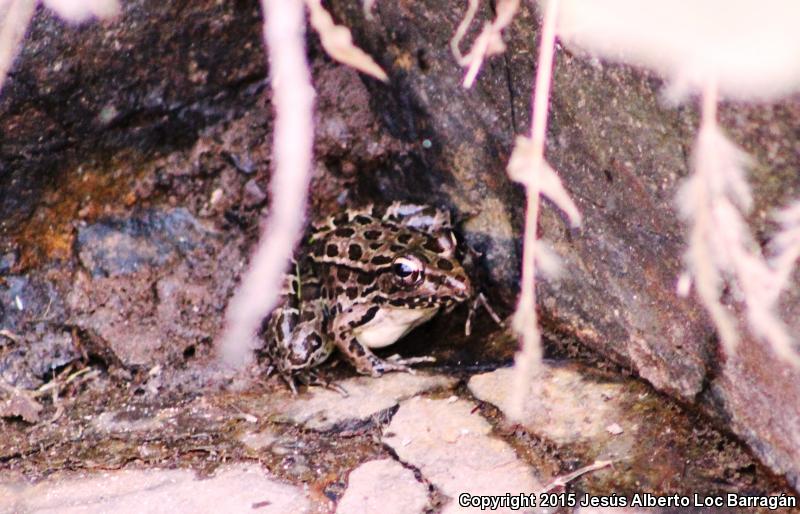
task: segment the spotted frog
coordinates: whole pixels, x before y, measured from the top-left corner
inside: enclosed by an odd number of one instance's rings
[[[440,311],[448,311],[473,296],[472,285],[456,255],[456,243],[448,213],[428,206],[395,203],[387,208],[370,207],[346,211],[312,224],[305,252],[293,263],[293,269],[287,275],[282,302],[265,321],[264,335],[272,364],[294,390],[296,378],[306,379],[314,374],[311,369],[323,363],[336,347],[359,373],[376,377],[388,371],[407,371],[414,360],[383,360],[370,350],[390,345]]]

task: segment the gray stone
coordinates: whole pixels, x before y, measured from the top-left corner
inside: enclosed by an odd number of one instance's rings
[[[361,465],[350,473],[348,480],[348,488],[338,503],[336,514],[369,514],[379,512],[386,514],[412,514],[425,512],[428,502],[427,487],[415,479],[413,472],[392,459],[381,459],[367,462]]]
[[[301,513],[309,511],[310,503],[299,488],[278,481],[254,465],[237,465],[218,470],[210,479],[200,479],[190,470],[123,470],[95,474],[69,475],[48,479],[33,485],[22,482],[4,482],[0,477],[0,512],[87,514],[113,512],[120,514],[134,513],[171,514],[179,512],[213,513],[222,512],[257,512],[270,514]]]
[[[161,266],[173,259],[201,245],[208,233],[192,215],[185,208],[177,208],[166,212],[150,210],[128,219],[111,219],[79,228],[77,239],[78,254],[82,265],[95,277],[113,277],[135,273],[144,267]]]
[[[512,447],[505,442],[490,435],[491,427],[488,422],[475,412],[473,403],[455,398],[446,400],[415,397],[401,403],[400,408],[385,431],[383,441],[393,449],[401,461],[419,469],[423,476],[451,499],[441,512],[447,513],[475,511],[459,507],[458,498],[460,494],[482,495],[529,494],[537,492],[540,486],[533,469],[518,457]],[[509,509],[499,509],[495,512],[515,512]]]
[[[295,398],[288,395],[278,402],[275,408],[281,413],[280,418],[294,423],[301,424],[308,428],[322,431],[335,429],[340,430],[356,429],[369,422],[371,418],[396,406],[400,400],[407,398],[426,391],[451,388],[457,383],[454,378],[417,373],[389,373],[378,379],[370,377],[356,377],[336,383],[347,392],[347,397],[333,390],[316,387],[310,388],[308,393]]]
[[[521,422],[537,435],[561,445],[572,445],[589,442],[604,449],[596,455],[597,458],[612,459],[627,455],[627,451],[635,442],[637,435],[635,428],[640,419],[628,417],[625,407],[636,400],[623,383],[603,382],[587,379],[576,370],[564,367],[543,366],[543,372],[536,379],[526,394]],[[493,404],[507,414],[514,380],[512,368],[504,368],[471,377],[467,386],[476,398]],[[618,434],[608,428],[615,425],[623,431]]]

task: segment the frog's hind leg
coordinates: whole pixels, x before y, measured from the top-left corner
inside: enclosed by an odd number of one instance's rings
[[[311,290],[317,289],[307,275],[302,276],[297,268],[294,274],[287,274],[281,305],[271,314],[267,323],[266,332],[270,341],[267,347],[272,366],[287,384],[293,393],[297,394],[297,383],[309,383],[304,378],[304,374],[327,359],[333,350],[333,343],[324,335],[327,322],[323,301],[315,292],[311,293],[307,286],[313,286]]]

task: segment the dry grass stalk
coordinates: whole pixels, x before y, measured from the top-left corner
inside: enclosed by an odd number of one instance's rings
[[[474,82],[485,58],[495,54],[502,53],[505,49],[505,45],[502,39],[502,30],[508,26],[512,20],[519,7],[519,0],[499,0],[496,6],[496,18],[490,23],[486,23],[467,54],[463,55],[458,47],[473,19],[477,10],[478,0],[469,0],[468,10],[458,27],[450,44],[454,56],[460,65],[468,68],[463,83],[464,88],[470,88]]]
[[[557,488],[566,487],[570,482],[583,475],[610,466],[615,462],[612,460],[598,460],[591,464],[580,468],[570,473],[556,477],[541,490],[538,494],[545,494]]]
[[[268,49],[275,116],[273,148],[275,167],[271,182],[272,199],[270,212],[248,270],[243,274],[241,286],[229,303],[226,319],[226,327],[220,339],[218,350],[224,362],[235,367],[240,367],[251,361],[255,335],[262,320],[276,305],[283,277],[294,247],[303,229],[306,198],[312,165],[313,125],[312,121],[314,94],[305,52],[303,0],[262,0],[265,44]]]
[[[721,301],[722,287],[727,283],[737,299],[745,302],[748,325],[754,334],[768,342],[778,356],[796,365],[800,365],[800,357],[793,348],[794,344],[785,324],[775,313],[775,305],[781,290],[786,286],[794,261],[800,253],[797,240],[798,232],[794,211],[790,210],[785,213],[785,229],[776,240],[777,253],[770,267],[750,232],[744,216],[752,207],[751,191],[745,177],[745,168],[749,162],[746,154],[731,143],[721,132],[716,121],[717,90],[714,81],[709,80],[703,92],[702,119],[693,161],[694,173],[681,189],[678,199],[682,215],[690,225],[689,246],[686,255],[687,266],[692,276],[698,295],[717,328],[726,351],[732,353],[740,339],[740,329],[734,315]]]
[[[44,5],[55,11],[64,20],[75,23],[79,23],[87,20],[93,17],[102,18],[106,18],[114,16],[119,13],[121,7],[118,0],[42,0]]]
[[[558,0],[549,0],[544,7],[544,16],[533,101],[531,137],[518,137],[508,165],[508,172],[511,178],[525,185],[527,194],[527,199],[520,299],[514,316],[513,327],[522,339],[522,347],[516,356],[514,384],[509,413],[512,418],[521,419],[525,398],[538,371],[542,356],[540,336],[536,311],[535,286],[536,264],[548,255],[538,256],[538,251],[542,246],[537,240],[536,233],[538,222],[540,194],[544,194],[569,216],[574,225],[580,224],[580,215],[577,208],[568,195],[556,173],[544,160],[544,143],[555,43],[555,24],[557,13]]]
[[[323,7],[320,0],[306,0],[310,15],[310,24],[318,32],[322,46],[331,58],[387,83],[388,77],[382,68],[365,52],[353,44],[351,32],[345,27],[335,24],[331,16]]]

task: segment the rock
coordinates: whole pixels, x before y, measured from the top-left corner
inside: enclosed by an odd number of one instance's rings
[[[679,221],[673,201],[687,174],[697,126],[697,110],[692,104],[676,108],[660,101],[661,80],[628,66],[612,65],[559,48],[555,57],[546,146],[547,156],[583,215],[583,227],[569,231],[560,213],[544,202],[538,230],[562,257],[565,274],[559,282],[538,281],[537,294],[545,335],[561,343],[560,350],[586,347],[640,375],[660,390],[689,403],[694,403],[735,430],[762,459],[800,488],[800,445],[796,436],[800,415],[800,375],[772,357],[762,343],[746,335],[736,356],[723,356],[707,316],[695,298],[681,299],[675,293],[675,284],[683,268],[686,228]],[[366,79],[372,104],[389,132],[413,145],[417,159],[400,160],[402,170],[365,175],[363,188],[392,198],[407,195],[409,190],[424,191],[462,213],[476,213],[464,226],[467,241],[485,254],[494,300],[515,305],[523,200],[504,172],[514,137],[529,130],[531,93],[540,21],[530,4],[523,3],[504,35],[505,53],[486,59],[474,87],[467,91],[448,44],[464,12],[441,0],[426,0],[410,6],[402,3],[376,2],[368,20],[359,4],[331,1],[333,16],[352,29],[356,43],[376,59],[391,78],[387,86]],[[800,102],[796,96],[770,106],[726,103],[720,107],[720,123],[733,140],[755,158],[751,173],[755,205],[748,219],[759,242],[775,231],[768,211],[800,197],[800,157],[795,130],[800,119]],[[800,333],[800,274],[795,273],[793,284],[783,296],[779,312],[793,334]],[[495,15],[486,4],[478,9],[472,31]],[[461,47],[464,52],[473,41],[468,35]]]
[[[279,439],[274,433],[267,429],[259,431],[247,432],[242,434],[239,439],[251,452],[255,453],[274,444]]]
[[[636,432],[640,419],[626,414],[632,403],[637,404],[636,397],[622,383],[594,381],[571,368],[547,366],[525,396],[524,417],[520,420],[532,432],[561,446],[588,443],[599,452],[593,458],[613,460],[628,456],[628,452],[640,436]],[[492,403],[507,414],[512,388],[514,371],[510,368],[503,368],[492,372],[476,375],[470,378],[468,386],[477,399]],[[613,437],[613,432],[607,428],[613,425],[630,428],[624,436],[628,441]]]
[[[253,208],[262,203],[267,199],[267,195],[260,187],[254,179],[250,179],[244,184],[243,200],[245,207]]]
[[[306,513],[311,507],[300,488],[280,482],[255,465],[241,464],[219,469],[211,478],[199,479],[190,470],[167,470],[159,469],[110,471],[96,474],[88,473],[51,478],[35,484],[0,481],[0,511],[37,513],[60,512],[65,514],[114,512],[122,514],[144,512],[156,513],[193,512],[202,513],[225,512],[251,512],[282,514],[289,512]]]
[[[347,392],[348,396],[344,396],[339,392],[317,387],[310,388],[308,393],[295,398],[288,394],[275,405],[280,419],[303,425],[307,428],[322,431],[332,430],[341,431],[358,429],[369,423],[372,418],[395,407],[399,401],[427,391],[452,388],[456,382],[454,378],[418,373],[413,375],[408,373],[389,373],[378,379],[370,377],[356,377],[336,383]]]
[[[145,267],[159,267],[201,246],[210,234],[186,209],[179,208],[164,212],[151,210],[127,219],[111,219],[79,228],[77,240],[77,250],[81,264],[95,277],[115,277],[134,273]]]
[[[24,392],[18,390],[14,391],[4,390],[5,393],[10,395],[4,402],[0,402],[0,417],[19,417],[29,423],[36,423],[39,419],[39,414],[42,409],[42,405],[35,400],[30,396]]]
[[[415,397],[401,403],[399,409],[384,432],[383,441],[393,449],[401,461],[420,470],[421,474],[451,500],[443,508],[442,513],[465,512],[469,510],[458,506],[459,494],[466,493],[473,495],[504,495],[509,492],[513,494],[536,492],[540,487],[533,470],[517,456],[514,450],[505,442],[491,435],[491,426],[482,416],[473,411],[475,405],[464,400],[444,400]],[[514,512],[509,509],[499,509],[495,512]]]
[[[610,491],[623,494],[657,490],[682,494],[701,491],[705,494],[723,494],[728,491],[748,489],[753,494],[773,494],[767,472],[753,465],[753,458],[723,435],[701,425],[640,382],[601,374],[584,366],[547,364],[526,393],[521,423],[526,431],[584,466],[599,461],[613,461],[612,467],[593,472],[585,477],[584,487],[594,494],[606,494]],[[514,384],[512,368],[505,368],[471,377],[467,386],[477,399],[491,403],[506,413]],[[719,477],[726,477],[724,486],[720,486]],[[573,484],[580,491],[581,486]]]
[[[27,332],[11,349],[0,353],[0,380],[24,389],[33,389],[53,378],[53,374],[56,370],[81,357],[70,333],[61,331],[43,329],[40,334],[35,331]]]
[[[205,227],[184,208],[163,211],[150,210],[128,218],[112,218],[81,228],[78,237],[78,251],[81,262],[90,273],[81,271],[75,274],[68,300],[73,324],[92,334],[100,344],[110,349],[123,366],[151,366],[182,357],[186,348],[195,348],[209,342],[222,323],[220,313],[223,309],[241,263],[241,256],[236,245],[226,246],[222,235]]]
[[[420,514],[426,511],[428,503],[427,487],[416,479],[413,472],[392,459],[381,459],[367,462],[361,465],[350,473],[348,480],[348,486],[344,494],[337,504],[336,514],[368,514],[378,512],[389,514]]]

